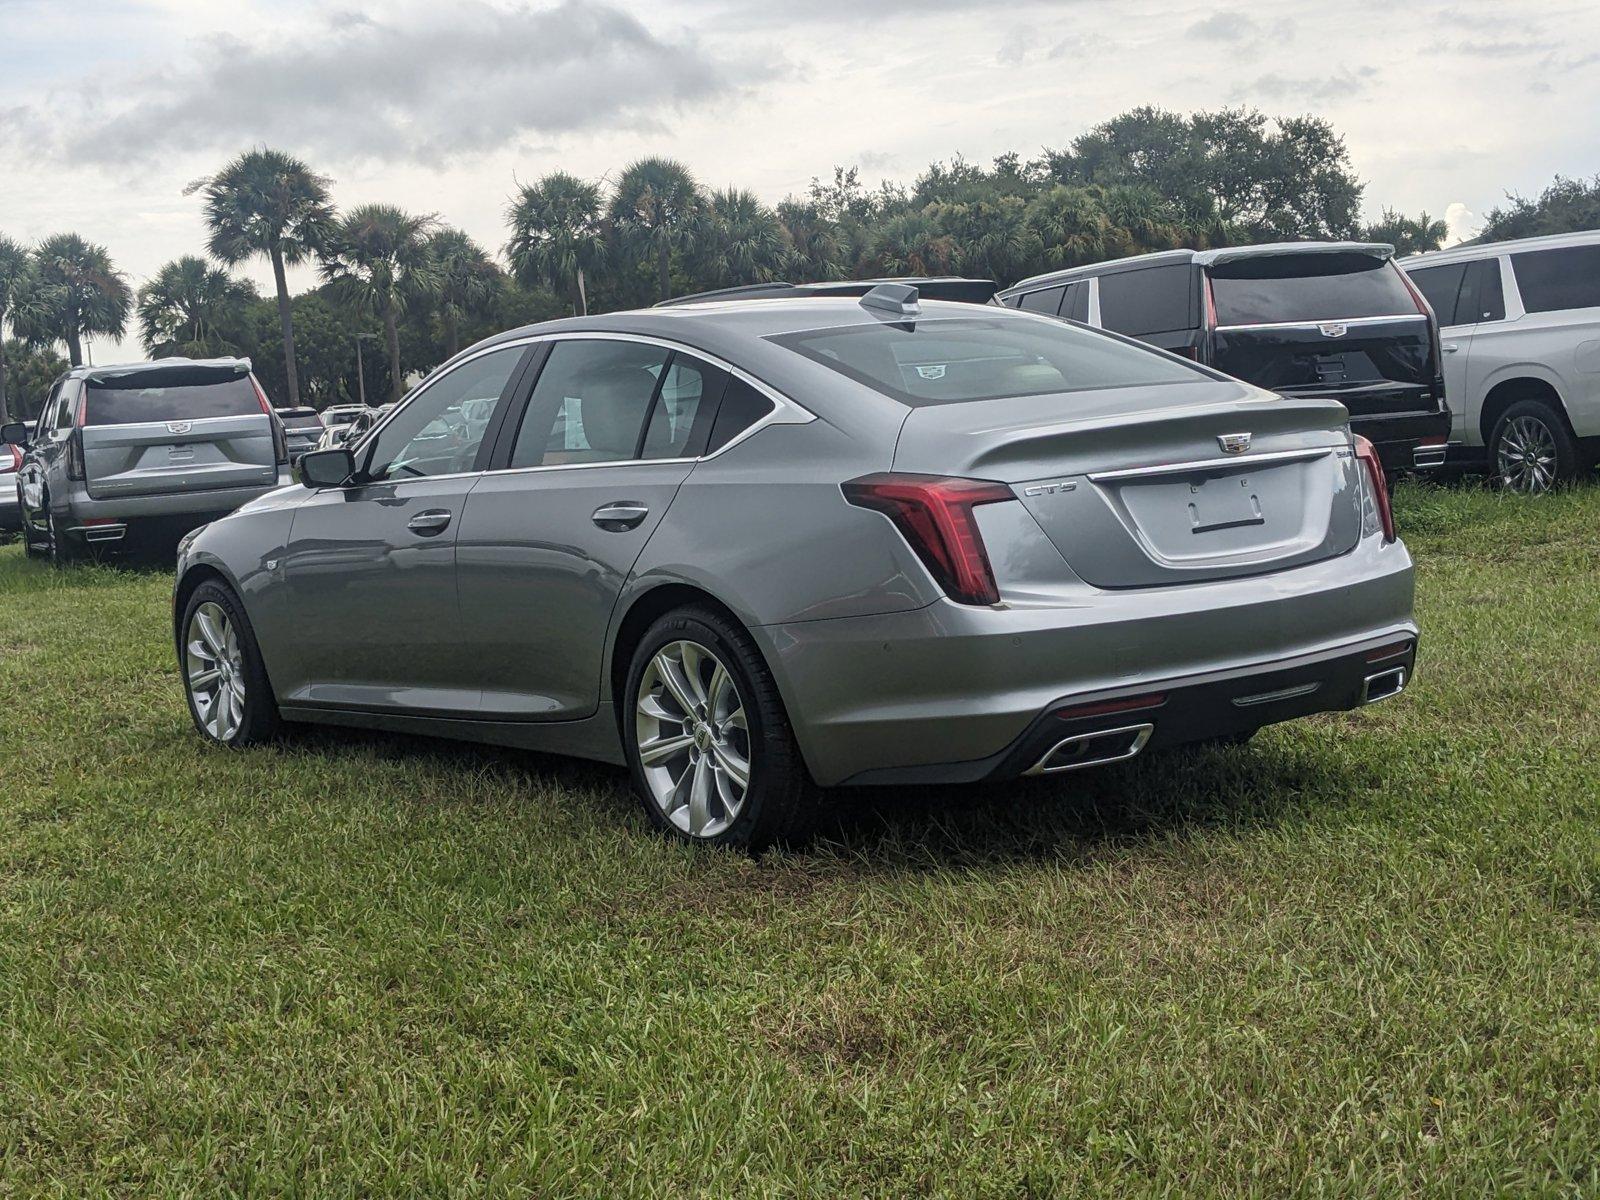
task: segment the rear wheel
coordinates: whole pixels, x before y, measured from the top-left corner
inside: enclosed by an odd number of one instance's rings
[[[1491,468],[1498,483],[1505,490],[1533,494],[1546,492],[1574,478],[1582,467],[1579,448],[1559,413],[1543,401],[1525,400],[1511,405],[1497,422],[1488,447]]]
[[[695,606],[668,613],[652,625],[634,651],[623,697],[623,734],[635,793],[654,825],[691,842],[756,848],[802,836],[814,812],[814,794],[774,681],[747,632],[717,612]]]
[[[181,625],[182,639],[179,656],[189,710],[198,730],[210,740],[234,749],[266,741],[277,733],[281,721],[253,631],[239,601],[228,587],[212,579],[197,587],[185,607]]]
[[[54,513],[47,511],[45,521],[47,534],[45,547],[43,552],[54,566],[62,567],[74,564],[84,558],[84,552],[68,533],[63,530]]]
[[[22,537],[25,555],[34,558],[45,558],[48,553],[48,538],[38,527],[38,516],[19,497],[19,505],[22,524]]]

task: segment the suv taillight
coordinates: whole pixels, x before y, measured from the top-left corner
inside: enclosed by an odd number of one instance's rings
[[[991,605],[999,602],[998,588],[973,510],[976,506],[1016,499],[1008,486],[990,481],[899,473],[880,473],[841,484],[844,496],[850,504],[886,514],[952,601],[974,605]]]
[[[11,473],[16,471],[20,468],[23,456],[20,448],[13,444],[0,445],[0,473]]]
[[[275,460],[278,465],[286,465],[290,461],[287,442],[287,435],[282,421],[271,405],[260,383],[252,373],[249,378],[263,412],[268,416],[273,440]]]
[[[1353,439],[1358,460],[1365,466],[1368,478],[1368,494],[1386,542],[1394,542],[1396,533],[1384,469],[1372,443],[1363,436],[1357,435]]]
[[[81,423],[68,435],[66,453],[68,479],[74,481],[86,481],[86,475],[82,428]]]
[[[1433,310],[1431,305],[1409,277],[1408,273],[1391,262],[1390,267],[1398,273],[1417,308],[1429,321],[1434,370],[1438,373],[1442,371],[1443,356],[1441,342],[1439,317]],[[1441,395],[1439,406],[1442,411],[1444,405],[1444,399]]]

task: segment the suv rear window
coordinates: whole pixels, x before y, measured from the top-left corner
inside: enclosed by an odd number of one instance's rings
[[[1211,266],[1210,278],[1219,326],[1346,320],[1380,316],[1416,315],[1418,309],[1397,270],[1390,262],[1359,253],[1320,253],[1250,257]]]
[[[912,407],[1020,396],[1192,382],[1214,377],[1208,372],[1176,361],[1154,351],[1101,333],[1053,321],[1026,320],[940,319],[839,327],[774,336],[770,340]]]
[[[239,376],[225,381],[163,386],[112,387],[90,380],[87,393],[85,423],[90,426],[130,424],[252,415],[262,415],[261,402],[248,376]]]

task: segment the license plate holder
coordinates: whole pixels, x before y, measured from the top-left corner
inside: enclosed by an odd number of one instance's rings
[[[1188,512],[1192,534],[1197,535],[1220,530],[1265,524],[1266,519],[1258,496],[1248,477],[1230,476],[1217,479],[1191,482],[1189,486]]]

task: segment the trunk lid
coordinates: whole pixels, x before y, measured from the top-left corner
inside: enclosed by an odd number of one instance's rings
[[[251,378],[248,363],[223,360],[215,363],[151,364],[89,379],[83,402],[81,436],[87,489],[94,498],[162,495],[180,492],[274,485],[278,472],[273,422]]]
[[[901,432],[893,469],[1006,482],[1075,572],[1088,583],[1105,589],[1162,586],[1264,573],[1336,556],[1353,549],[1361,533],[1360,480],[1350,447],[1344,408],[1328,399],[1280,397],[1231,383],[1200,383],[1020,397],[913,409]],[[1248,434],[1248,449],[1228,452],[1243,439]],[[1005,547],[989,546],[990,555],[1004,555]]]
[[[1432,331],[1428,318],[1419,312],[1410,316],[1338,322],[1220,328],[1213,335],[1211,364],[1220,370],[1261,387],[1298,397],[1323,397],[1338,400],[1356,417],[1438,409]]]

